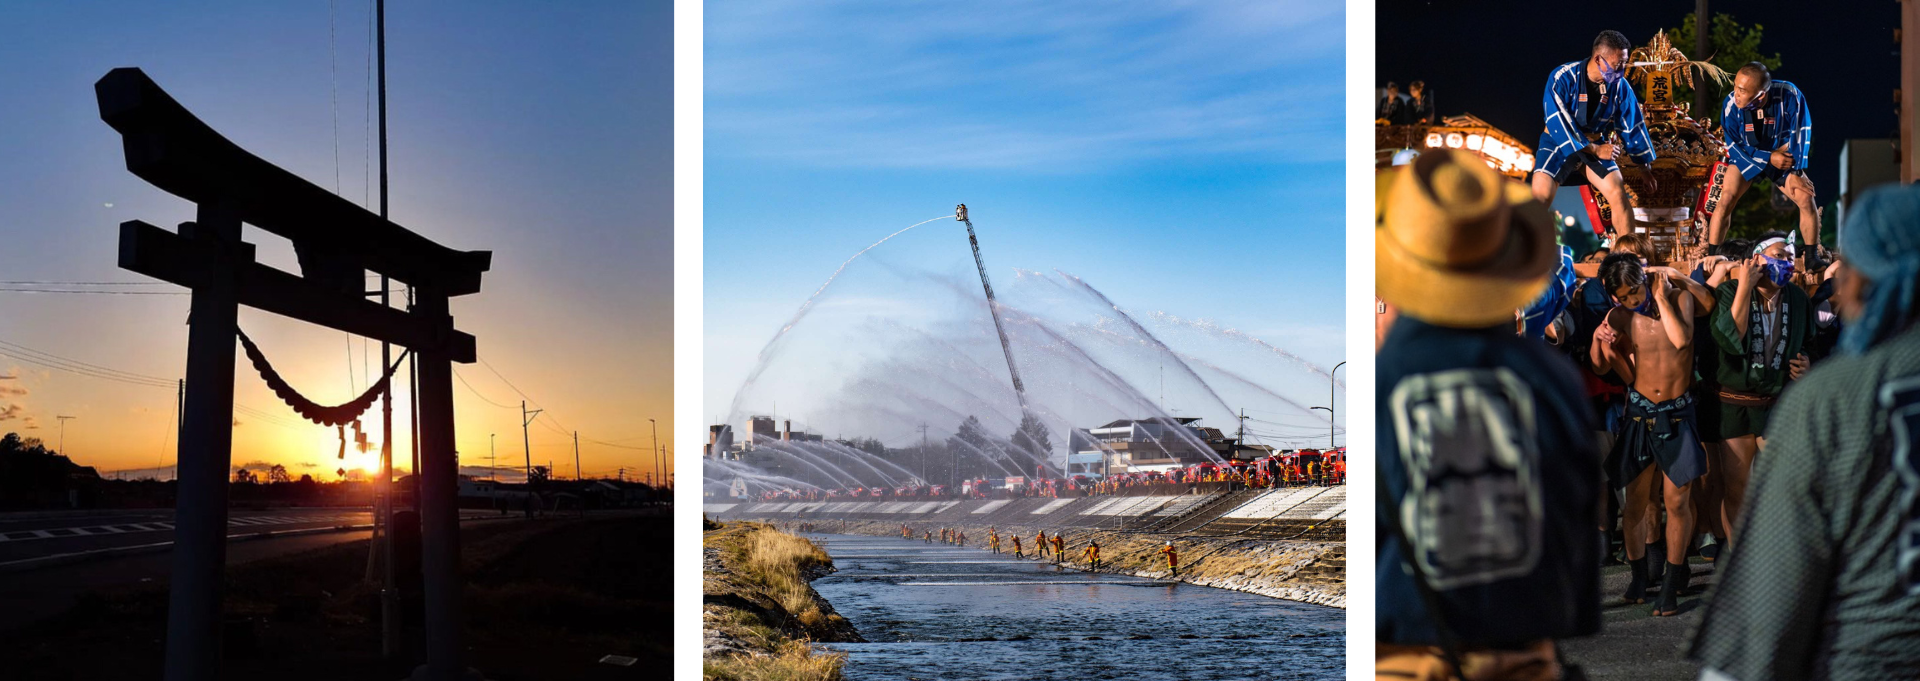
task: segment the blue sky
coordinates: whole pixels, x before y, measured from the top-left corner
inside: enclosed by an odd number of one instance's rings
[[[482,293],[453,303],[457,326],[479,338],[479,355],[581,437],[649,447],[648,417],[671,417],[672,9],[666,2],[503,3],[419,0],[389,3],[387,21],[392,216],[398,223],[455,248],[495,252]],[[125,171],[118,135],[99,120],[92,84],[114,66],[138,66],[183,104],[243,148],[358,203],[369,196],[368,66],[371,1],[300,0],[287,2],[143,2],[9,3],[0,15],[0,109],[0,281],[146,281],[115,266],[116,225],[133,218],[168,228],[192,217],[191,204],[153,188]],[[67,427],[68,448],[84,463],[110,470],[152,466],[170,457],[173,392],[79,377],[0,357],[0,377],[25,393],[0,392],[0,432],[39,425],[29,433],[53,440],[53,415],[78,415]],[[65,295],[0,292],[0,340],[142,375],[175,378],[184,370],[186,296]],[[343,334],[243,309],[241,323],[297,386],[322,402],[346,401],[371,373]],[[491,432],[499,433],[502,463],[520,458],[519,394],[479,364],[457,368],[495,407],[456,387],[462,463],[485,462]],[[235,464],[261,459],[316,464],[332,478],[335,431],[243,416],[236,430]],[[581,456],[588,473],[648,465],[648,452],[585,444]],[[238,402],[290,423],[299,419],[277,402],[242,362]],[[560,472],[572,474],[570,444],[552,427],[534,425],[533,459],[569,459]],[[291,270],[294,261],[283,239],[249,229],[264,262]]]
[[[1264,339],[1327,368],[1343,359],[1344,19],[1339,2],[1049,3],[990,1],[907,3],[799,2],[709,3],[705,18],[705,420],[723,417],[761,347],[842,261],[882,236],[968,203],[996,286],[1014,286],[1015,269],[1070,273],[1099,288],[1136,317],[1154,311],[1202,319]],[[908,267],[963,279],[973,268],[960,226],[944,220],[900,236],[849,267],[846,297],[832,302],[869,316],[890,314],[883,302],[860,312],[861,268]],[[890,288],[883,277],[867,284],[869,293]]]

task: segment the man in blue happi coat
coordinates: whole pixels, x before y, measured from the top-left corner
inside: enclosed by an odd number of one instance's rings
[[[1814,187],[1805,174],[1811,143],[1810,113],[1802,93],[1791,82],[1773,80],[1765,64],[1750,62],[1736,72],[1732,91],[1723,103],[1722,119],[1726,156],[1715,183],[1721,186],[1720,209],[1712,212],[1709,218],[1708,243],[1717,247],[1726,235],[1731,208],[1752,183],[1765,178],[1798,207],[1799,229],[1804,244],[1819,246],[1819,223]]]
[[[1558,187],[1585,185],[1596,187],[1613,208],[1611,231],[1614,239],[1631,232],[1631,212],[1618,159],[1624,156],[1641,165],[1651,164],[1656,158],[1636,94],[1624,78],[1630,44],[1621,32],[1606,30],[1596,37],[1589,58],[1560,66],[1552,72],[1543,96],[1545,126],[1536,150],[1530,185],[1535,198],[1550,204]]]

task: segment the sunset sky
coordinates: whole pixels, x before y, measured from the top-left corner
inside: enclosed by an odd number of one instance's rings
[[[457,436],[463,467],[487,465],[490,433],[497,433],[498,465],[518,472],[523,460],[519,404],[524,396],[548,412],[530,427],[533,463],[553,462],[561,478],[575,474],[570,431],[581,433],[580,464],[588,476],[652,471],[650,418],[660,421],[659,442],[671,451],[672,73],[671,8],[664,3],[483,4],[428,1],[390,4],[386,18],[392,220],[452,248],[495,253],[481,293],[453,301],[457,327],[476,336],[482,364],[456,365]],[[202,2],[185,12],[137,2],[10,4],[0,20],[0,110],[6,113],[0,135],[0,432],[16,431],[60,445],[59,415],[76,417],[66,424],[65,451],[80,464],[139,476],[172,463],[176,391],[147,384],[184,374],[188,295],[116,267],[117,224],[133,218],[170,229],[192,216],[193,206],[126,172],[119,136],[99,119],[92,84],[113,67],[138,66],[200,118],[243,148],[355,202],[377,208],[377,157],[369,134],[371,2]],[[295,387],[324,405],[346,402],[378,376],[379,347],[347,334],[243,308],[239,322]],[[373,455],[336,460],[337,432],[305,422],[271,395],[242,355],[237,365],[234,464],[273,463],[329,481],[337,468],[375,467]],[[246,235],[266,264],[298,272],[289,243],[250,227]],[[120,372],[120,382],[49,368],[39,352]],[[407,460],[405,383],[396,396],[396,463]],[[378,406],[363,418],[373,440],[378,441]],[[121,294],[30,292],[26,289],[116,291]]]

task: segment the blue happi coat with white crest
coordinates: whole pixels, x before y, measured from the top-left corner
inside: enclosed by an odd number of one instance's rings
[[[1760,105],[1749,111],[1736,105],[1732,94],[1724,100],[1722,119],[1727,161],[1739,170],[1748,182],[1769,173],[1771,152],[1782,148],[1794,157],[1791,168],[1772,173],[1776,176],[1792,171],[1804,170],[1808,163],[1812,135],[1810,113],[1803,95],[1793,83],[1774,79],[1768,87]]]
[[[1558,175],[1563,164],[1570,156],[1591,144],[1590,136],[1603,136],[1616,132],[1624,151],[1638,164],[1651,164],[1657,157],[1645,124],[1642,108],[1632,87],[1624,79],[1616,84],[1600,86],[1601,93],[1590,117],[1584,82],[1588,59],[1563,65],[1553,70],[1543,94],[1544,129],[1537,146],[1534,171]],[[1618,168],[1617,162],[1602,160],[1609,172]]]

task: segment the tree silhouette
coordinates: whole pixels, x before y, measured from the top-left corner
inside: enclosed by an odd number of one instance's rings
[[[233,480],[234,484],[255,484],[259,481],[256,474],[250,470],[245,468],[239,468],[234,471]]]
[[[291,482],[290,475],[283,465],[275,464],[267,472],[267,482],[271,484],[286,483]]]
[[[957,477],[977,477],[987,470],[996,448],[987,432],[977,417],[970,415],[958,426],[955,435],[947,442],[948,456],[943,460],[932,461],[936,469],[950,471]],[[948,476],[941,476],[932,480],[946,480]]]
[[[1707,61],[1731,73],[1750,62],[1757,61],[1767,66],[1770,71],[1780,68],[1781,60],[1778,52],[1768,55],[1759,50],[1764,27],[1759,24],[1746,25],[1737,22],[1731,14],[1715,13],[1710,23],[1709,34],[1712,53],[1708,55],[1687,54],[1688,60]],[[1688,12],[1680,27],[1666,30],[1673,44],[1683,52],[1693,51],[1696,40],[1696,15]],[[1718,124],[1720,120],[1719,106],[1731,87],[1701,80],[1708,87],[1710,107],[1707,112],[1692,112],[1696,118]],[[1674,86],[1674,102],[1691,102],[1694,90],[1678,80]]]
[[[1021,421],[1011,438],[1013,450],[1022,454],[1025,460],[1020,462],[1020,470],[1026,470],[1030,464],[1041,463],[1052,469],[1050,460],[1051,446],[1045,425],[1034,414],[1028,413],[1023,416]]]

